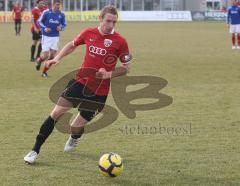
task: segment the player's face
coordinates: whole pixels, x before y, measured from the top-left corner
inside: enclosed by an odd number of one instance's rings
[[[232,5],[237,5],[237,1],[236,0],[232,0]]]
[[[60,10],[61,4],[59,3],[55,3],[53,7],[53,8],[55,11]]]
[[[41,1],[38,3],[38,7],[41,8],[45,5],[44,1]]]
[[[108,13],[103,17],[104,18],[100,17],[100,27],[101,31],[105,34],[110,34],[111,32],[114,28],[117,21],[117,15],[113,15],[113,14]]]

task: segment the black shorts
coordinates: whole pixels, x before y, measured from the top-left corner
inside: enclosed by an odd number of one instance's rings
[[[15,24],[21,24],[22,20],[20,19],[15,19]]]
[[[38,32],[34,31],[32,33],[32,40],[40,40],[42,36],[41,33],[42,32]]]
[[[94,118],[94,116],[101,112],[104,107],[107,98],[107,94],[106,96],[102,96],[96,95],[87,89],[87,87],[78,82],[74,79],[71,79],[65,89],[61,95],[61,97],[65,98],[67,100],[72,103],[72,105],[75,109],[77,106],[81,116],[88,121],[89,121]]]

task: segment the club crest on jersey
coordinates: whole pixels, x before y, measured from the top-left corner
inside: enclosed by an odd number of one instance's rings
[[[104,39],[104,45],[105,47],[109,47],[112,43],[112,40],[108,39]]]

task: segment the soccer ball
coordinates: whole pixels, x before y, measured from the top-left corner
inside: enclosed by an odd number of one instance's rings
[[[110,177],[115,177],[119,175],[120,175],[123,170],[123,166],[121,158],[118,154],[114,153],[107,153],[103,155],[102,156],[99,161],[99,171],[104,175]]]

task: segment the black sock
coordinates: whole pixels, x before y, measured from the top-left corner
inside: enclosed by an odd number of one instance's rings
[[[18,30],[17,29],[17,25],[15,23],[15,30],[17,36]]]
[[[21,30],[21,24],[19,24],[18,30],[18,34],[20,34]]]
[[[76,131],[74,133],[72,128],[71,127],[72,132],[71,136],[73,139],[77,139],[81,137],[84,132],[84,127],[83,127],[79,129],[77,133]],[[74,129],[76,130],[76,128]]]
[[[33,45],[31,47],[31,59],[34,59],[34,56],[36,47],[37,46]]]
[[[41,51],[42,51],[42,47],[41,43],[38,45],[37,58],[40,57]]]
[[[74,139],[77,139],[81,137],[81,135],[73,135],[72,133],[71,137]]]
[[[52,132],[54,128],[55,120],[49,116],[44,122],[41,127],[38,135],[37,135],[35,144],[32,150],[38,153],[40,152],[40,149],[42,145],[48,137]]]

